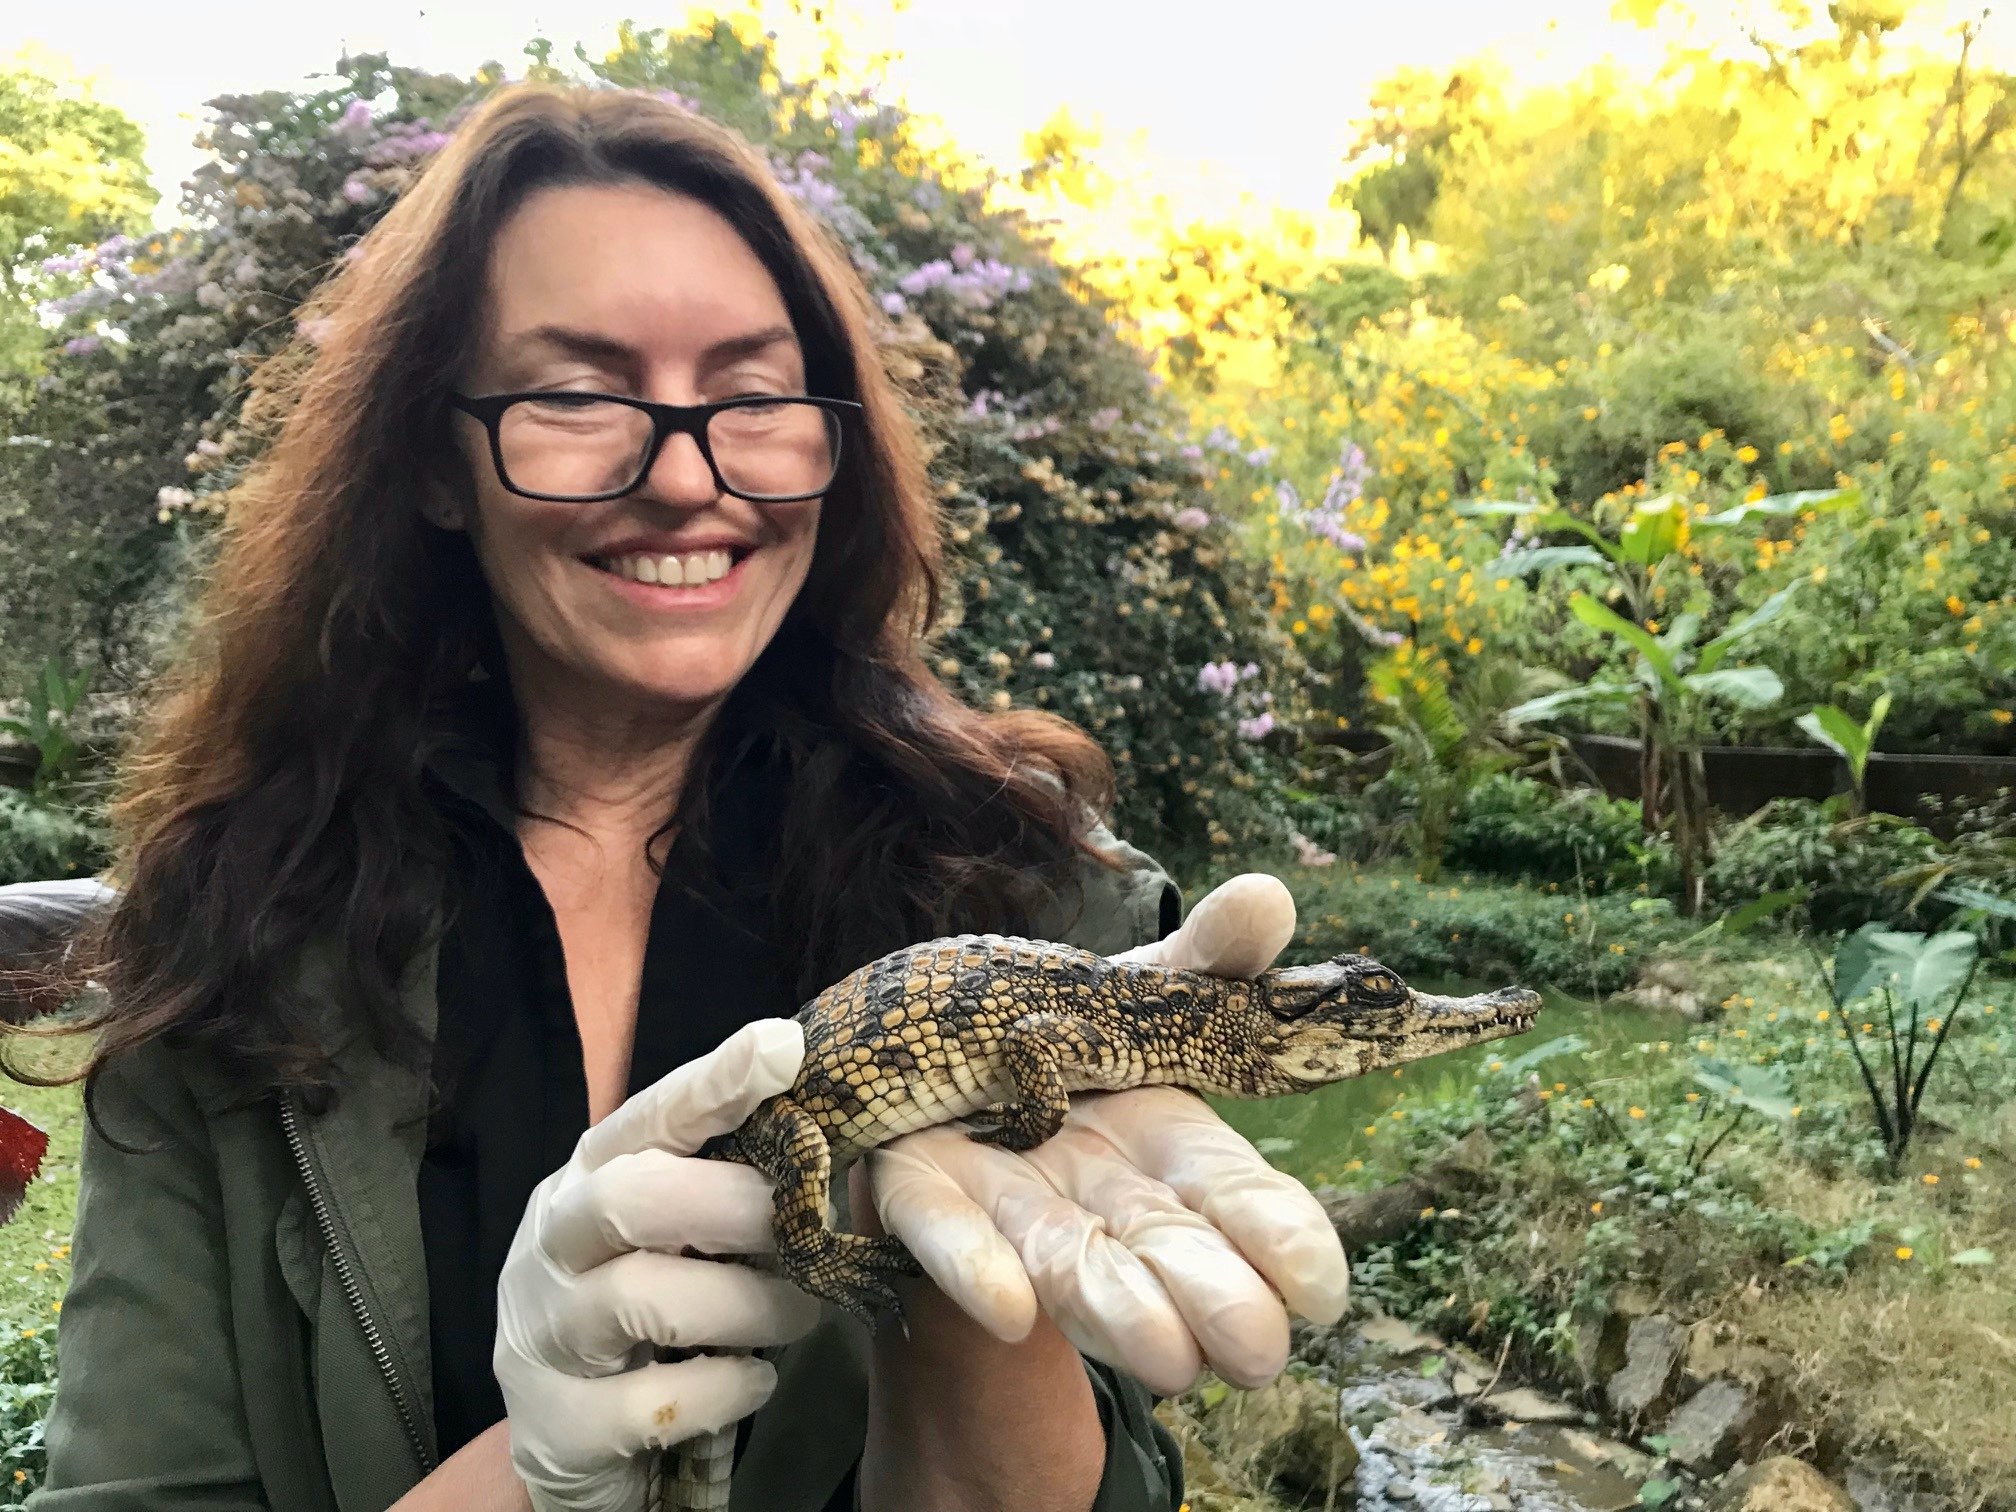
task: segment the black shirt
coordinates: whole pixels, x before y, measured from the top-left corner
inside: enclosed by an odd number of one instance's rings
[[[497,1277],[535,1185],[566,1163],[589,1120],[586,1078],[556,920],[508,822],[509,777],[495,753],[506,732],[492,725],[489,753],[450,778],[439,794],[469,855],[457,911],[441,944],[437,982],[439,1013],[435,1057],[438,1098],[419,1175],[419,1206],[428,1267],[435,1426],[443,1458],[505,1415],[492,1366]],[[633,1095],[757,1018],[791,1016],[797,1008],[785,955],[770,938],[768,879],[772,874],[782,768],[758,749],[733,764],[711,791],[711,849],[681,836],[673,842],[653,906],[643,964],[628,1089]],[[831,1505],[851,1506],[851,1475]]]

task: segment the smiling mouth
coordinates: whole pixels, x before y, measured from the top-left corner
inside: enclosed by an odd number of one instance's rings
[[[703,586],[720,580],[751,554],[750,547],[712,549],[675,554],[627,553],[618,556],[589,556],[584,559],[592,568],[635,582],[663,586]]]

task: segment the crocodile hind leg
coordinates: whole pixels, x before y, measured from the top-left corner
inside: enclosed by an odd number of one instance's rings
[[[810,1113],[781,1095],[764,1103],[736,1134],[737,1153],[776,1182],[774,1231],[781,1271],[803,1290],[842,1307],[873,1329],[881,1312],[891,1312],[902,1327],[904,1314],[893,1281],[922,1271],[898,1239],[836,1232],[826,1223],[832,1176],[828,1141]]]
[[[983,1108],[969,1132],[974,1140],[1018,1152],[1031,1150],[1059,1132],[1068,1111],[1069,1099],[1061,1071],[1064,1063],[1098,1066],[1104,1039],[1080,1021],[1062,1014],[1028,1014],[1014,1021],[1005,1032],[1001,1062],[1014,1086],[1015,1098]]]

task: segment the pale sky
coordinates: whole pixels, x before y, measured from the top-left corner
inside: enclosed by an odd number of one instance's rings
[[[1007,167],[1021,162],[1022,137],[1063,105],[1103,127],[1111,147],[1131,147],[1144,175],[1183,213],[1220,214],[1244,191],[1264,203],[1312,211],[1324,206],[1369,86],[1399,65],[1436,66],[1494,47],[1524,78],[1563,77],[1605,54],[1639,62],[1651,52],[1647,38],[1610,21],[1611,0],[1012,0],[918,0],[892,14],[891,0],[837,0],[852,35],[902,55],[889,74],[898,98],[943,123],[966,149]],[[56,55],[147,128],[150,166],[171,213],[177,185],[197,161],[189,142],[201,102],[215,94],[288,86],[330,66],[343,51],[388,51],[396,62],[463,73],[492,58],[516,73],[525,39],[546,34],[569,56],[576,40],[602,50],[626,15],[642,26],[674,25],[689,11],[685,0],[667,0],[652,10],[606,0],[300,0],[0,0],[0,62],[25,47]],[[2016,4],[1990,20],[2006,58]],[[787,5],[770,0],[779,30],[790,27]]]

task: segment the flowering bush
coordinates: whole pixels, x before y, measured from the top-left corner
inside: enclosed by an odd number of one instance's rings
[[[766,39],[744,24],[713,20],[684,33],[623,31],[608,56],[580,60],[594,83],[654,90],[737,127],[769,156],[786,188],[824,224],[878,297],[886,362],[927,430],[954,569],[950,611],[936,638],[937,670],[979,707],[1048,707],[1093,731],[1120,767],[1123,827],[1150,845],[1230,845],[1279,836],[1269,743],[1294,657],[1266,613],[1265,574],[1240,557],[1228,528],[1199,504],[1204,453],[1140,356],[1114,336],[1103,304],[1077,289],[1040,236],[1017,216],[988,209],[987,176],[916,145],[903,113],[819,82],[780,79]],[[460,112],[498,81],[423,75],[369,58],[347,60],[328,90],[227,98],[214,102],[207,161],[184,196],[190,229],[96,248],[70,270],[75,286],[47,306],[62,355],[33,411],[17,424],[82,487],[60,502],[32,470],[0,474],[0,499],[56,514],[108,564],[86,579],[41,560],[51,588],[40,610],[17,615],[0,652],[56,637],[79,655],[74,605],[97,617],[99,658],[129,668],[145,659],[155,600],[180,580],[176,542],[199,543],[279,418],[262,375],[312,357],[317,320],[308,297],[447,139]],[[1248,670],[1235,691],[1200,681],[1200,669],[1230,658]],[[533,45],[533,73],[556,75],[548,48]]]

